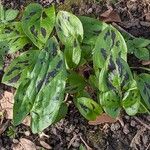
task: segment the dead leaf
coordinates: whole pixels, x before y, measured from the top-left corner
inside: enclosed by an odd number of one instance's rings
[[[5,131],[9,125],[10,121],[11,120],[7,120],[4,124],[3,122],[2,125],[0,127],[0,135],[5,132]]]
[[[114,10],[111,6],[109,9],[100,15],[100,20],[101,20],[108,23],[115,22],[121,22],[120,16],[119,15],[116,10]]]
[[[5,115],[6,119],[12,119],[13,117],[13,104],[14,102],[13,93],[6,91],[5,91],[3,96],[1,100],[1,103],[0,103],[2,111],[6,111],[6,117]]]
[[[22,124],[27,125],[25,126],[30,126],[31,122],[31,118],[32,117],[28,116],[22,121]]]
[[[16,149],[15,148],[13,150],[22,150],[21,148],[23,148],[23,150],[36,150],[36,145],[31,141],[25,138],[21,138],[19,143],[18,143],[18,146],[16,146]],[[20,147],[20,149],[17,149],[18,147]],[[19,145],[21,145],[21,147]]]
[[[103,113],[103,114],[97,117],[96,120],[93,121],[89,121],[89,124],[92,125],[98,125],[104,123],[113,123],[117,121],[117,119],[114,119],[107,115],[108,114]]]
[[[48,149],[52,149],[52,147],[44,141],[40,141],[41,146],[44,148]]]
[[[150,65],[150,61],[142,61],[142,65],[147,66],[145,65]]]

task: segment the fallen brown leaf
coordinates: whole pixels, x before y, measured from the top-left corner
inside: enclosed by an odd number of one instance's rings
[[[5,115],[6,119],[12,119],[13,117],[13,104],[14,102],[13,93],[6,91],[5,91],[3,96],[1,100],[1,103],[0,103],[2,111],[6,111],[6,117]]]
[[[142,65],[150,65],[150,61],[142,61]]]
[[[119,15],[116,10],[114,10],[111,6],[109,9],[100,15],[100,20],[101,20],[108,23],[115,22],[121,22],[120,16]]]
[[[19,143],[17,144],[22,145],[20,146],[24,149],[22,150],[36,150],[36,145],[31,141],[25,138],[21,138]],[[21,150],[19,149],[12,149],[15,150]],[[18,145],[18,147],[19,147],[19,146]]]
[[[97,117],[96,120],[93,121],[89,121],[89,124],[92,125],[98,125],[104,123],[113,123],[117,121],[117,119],[114,119],[107,115],[108,114],[103,113],[103,114]]]
[[[25,126],[30,126],[31,122],[31,118],[32,117],[28,116],[22,121],[22,124],[27,125]]]
[[[48,149],[52,149],[52,147],[44,141],[40,141],[41,146],[44,148]]]

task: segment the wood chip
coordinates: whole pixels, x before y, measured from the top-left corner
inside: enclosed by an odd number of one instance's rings
[[[92,121],[89,121],[89,124],[92,125],[97,125],[105,123],[114,123],[118,120],[116,119],[114,119],[107,115],[108,114],[103,113],[103,114],[97,117],[96,120]]]

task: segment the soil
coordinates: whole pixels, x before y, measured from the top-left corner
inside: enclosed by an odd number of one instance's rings
[[[69,108],[68,113],[66,117],[56,124],[46,129],[39,135],[33,135],[29,127],[23,124],[15,128],[13,126],[10,121],[4,118],[0,123],[0,150],[12,150],[15,144],[19,143],[20,138],[25,138],[30,140],[36,145],[36,149],[41,149],[43,146],[45,149],[62,150],[78,150],[81,144],[86,145],[87,144],[91,149],[96,150],[150,150],[150,116],[145,114],[134,116],[136,117],[131,117],[126,114],[120,117],[120,120],[115,123],[107,123],[100,125],[91,126],[79,113],[77,109],[73,105],[72,101],[69,101]],[[66,10],[71,11],[77,15],[83,15],[92,16],[96,18],[99,18],[101,14],[107,10],[110,6],[115,9],[118,13],[122,21],[117,25],[119,26],[131,34],[137,37],[141,37],[150,38],[150,20],[146,19],[146,14],[150,12],[150,4],[149,0],[120,0],[112,4],[105,0],[105,2],[96,2],[93,0],[76,0],[76,2],[67,0],[63,1],[55,0],[37,0],[37,2],[42,4],[43,6],[48,7],[51,3],[55,3],[57,8]],[[12,0],[3,0],[2,2],[6,8],[10,8],[23,9],[25,5],[31,2],[31,0]],[[0,84],[0,101],[5,91],[9,91],[13,93],[14,89],[5,85]],[[141,65],[139,60],[133,56],[129,56],[129,63],[134,66]],[[45,141],[48,145],[44,147],[41,141]],[[2,134],[1,133],[2,127],[7,127]],[[3,71],[0,72],[0,77],[2,77]],[[90,150],[89,148],[86,149]]]

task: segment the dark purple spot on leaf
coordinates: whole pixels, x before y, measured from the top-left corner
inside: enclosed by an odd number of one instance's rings
[[[21,70],[21,67],[14,67],[5,75],[7,76],[11,75],[13,72],[17,70]]]
[[[98,36],[101,32],[101,30],[94,30],[93,33],[94,35]]]
[[[107,53],[106,49],[102,48],[101,47],[101,52],[104,59],[106,60],[107,58]]]
[[[56,68],[57,69],[61,68],[62,64],[63,64],[63,60],[60,60],[57,65]]]
[[[21,73],[18,74],[18,75],[14,77],[10,80],[9,79],[9,83],[15,83],[20,79],[21,75]]]
[[[26,61],[20,61],[16,63],[18,64],[25,64],[29,62],[28,60],[24,60]]]
[[[89,110],[89,108],[83,104],[81,103],[79,103],[80,107],[85,111],[88,112]]]
[[[47,18],[47,16],[45,12],[42,13],[42,17],[43,19]]]
[[[109,30],[105,33],[104,38],[105,42],[108,37],[109,35],[110,37],[110,31]]]
[[[46,32],[45,28],[41,27],[41,32],[44,38],[46,37]]]

